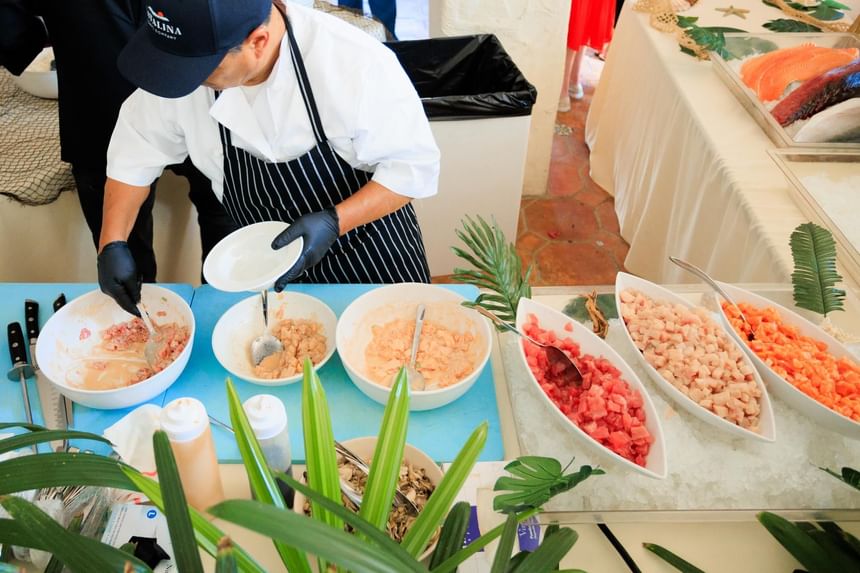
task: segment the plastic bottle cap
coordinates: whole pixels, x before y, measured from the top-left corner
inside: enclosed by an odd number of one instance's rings
[[[270,439],[278,435],[287,428],[287,416],[285,408],[281,400],[275,396],[266,394],[260,394],[252,397],[243,403],[243,407],[253,430],[258,439]]]
[[[209,426],[209,421],[206,409],[202,402],[193,398],[180,398],[171,402],[163,408],[160,417],[160,423],[163,430],[167,433],[170,440],[182,442],[193,440],[202,434]]]

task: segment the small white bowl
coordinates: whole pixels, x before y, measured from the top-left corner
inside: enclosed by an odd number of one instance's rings
[[[51,317],[40,332],[36,348],[37,361],[40,368],[61,393],[77,403],[96,409],[114,409],[131,407],[147,401],[161,394],[175,382],[186,366],[191,354],[195,332],[195,320],[189,305],[177,294],[167,289],[145,283],[142,288],[142,302],[153,319],[157,323],[175,322],[188,327],[189,339],[186,346],[174,362],[150,378],[126,387],[107,390],[87,390],[68,385],[66,375],[75,362],[91,355],[101,340],[99,333],[112,325],[132,320],[132,316],[119,307],[113,299],[97,290],[85,294],[71,301]],[[80,339],[81,330],[87,328],[92,334],[84,340]]]
[[[476,365],[472,373],[461,381],[441,389],[410,392],[410,410],[416,411],[433,409],[449,404],[467,392],[479,377],[489,359],[492,346],[490,323],[476,312],[461,305],[465,298],[449,290],[433,285],[418,283],[400,283],[374,289],[355,299],[345,310],[338,321],[336,339],[337,349],[344,367],[350,378],[363,393],[378,403],[387,404],[390,388],[377,384],[366,377],[364,352],[372,337],[371,327],[401,318],[415,321],[416,306],[421,303],[426,305],[425,321],[434,321],[460,332],[470,332],[476,337],[478,346]]]
[[[406,442],[404,449],[404,460],[416,468],[423,469],[430,482],[436,487],[442,482],[443,473],[439,465],[423,451]],[[375,452],[378,437],[358,437],[341,442],[345,447],[364,460],[371,460]],[[303,494],[295,492],[293,508],[296,513],[303,513],[305,498]],[[436,547],[438,540],[437,534],[432,542],[418,559],[422,561],[428,558]]]
[[[757,355],[736,332],[720,307],[720,315],[726,328],[751,359],[771,390],[791,406],[816,422],[852,439],[860,439],[860,424],[822,404],[804,393],[779,375],[762,360]],[[830,353],[838,358],[847,357],[856,362],[857,358],[841,343],[816,325],[791,310],[768,299],[733,285],[720,282],[718,283],[737,304],[746,303],[762,308],[769,306],[776,309],[784,323],[797,328],[801,334],[826,343]]]
[[[277,221],[268,221],[245,226],[233,232],[223,239],[211,250],[204,263],[203,274],[209,284],[218,289],[227,292],[260,291],[272,288],[276,280],[294,265],[302,252],[304,240],[300,238],[280,249],[272,249],[271,244],[274,238],[290,226],[286,223]]]
[[[577,321],[556,310],[526,298],[521,298],[518,304],[516,326],[521,331],[528,322],[529,315],[535,315],[542,329],[555,332],[559,338],[570,338],[579,346],[582,353],[605,358],[621,372],[621,378],[634,390],[638,391],[642,397],[646,416],[645,426],[654,439],[648,454],[645,468],[615,453],[590,436],[564,414],[543,391],[528,364],[522,340],[517,341],[518,353],[524,366],[542,399],[559,420],[564,424],[594,452],[606,457],[623,466],[653,478],[662,479],[666,477],[668,469],[664,433],[656,410],[643,384],[625,361],[603,340]],[[566,325],[572,325],[572,332],[565,329]]]
[[[760,404],[759,433],[741,427],[724,419],[701,406],[665,380],[647,360],[635,344],[622,317],[620,320],[628,341],[638,357],[642,366],[646,369],[655,383],[678,405],[697,418],[735,435],[739,437],[750,438],[772,443],[776,438],[775,421],[771,403],[765,385],[751,361],[745,357],[751,368],[754,379],[761,393]],[[620,271],[616,276],[615,295],[616,306],[620,317],[622,306],[619,293],[627,289],[634,289],[657,301],[683,305],[692,310],[695,305],[672,292],[654,283]],[[745,356],[742,345],[738,345],[737,341],[728,334],[730,342],[736,345]]]
[[[57,99],[58,95],[58,83],[56,70],[44,69],[47,63],[54,59],[52,47],[47,47],[37,56],[27,69],[18,76],[13,76],[15,83],[23,90],[37,97],[48,99]]]
[[[261,295],[252,295],[234,305],[224,313],[215,325],[212,335],[212,348],[218,362],[234,376],[255,384],[270,386],[286,385],[302,379],[302,372],[289,377],[273,379],[260,378],[255,375],[250,352],[250,342],[264,332]],[[323,358],[314,368],[319,369],[328,361],[335,351],[335,339],[337,320],[336,315],[325,303],[314,297],[305,294],[287,291],[269,295],[269,322],[271,331],[282,319],[310,319],[321,323],[326,337],[326,352]]]

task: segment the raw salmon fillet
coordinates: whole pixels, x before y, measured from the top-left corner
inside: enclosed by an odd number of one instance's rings
[[[762,101],[778,100],[792,82],[805,81],[818,76],[831,69],[846,65],[860,55],[860,50],[853,48],[841,49],[818,47],[808,43],[797,47],[779,50],[751,59],[743,65],[741,72],[743,81],[754,90]]]

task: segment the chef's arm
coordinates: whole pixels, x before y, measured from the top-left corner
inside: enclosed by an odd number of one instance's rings
[[[115,241],[126,241],[131,232],[140,209],[150,192],[150,186],[139,187],[127,184],[108,177],[105,188],[104,199],[103,219],[99,244],[99,252],[108,244]]]
[[[385,216],[401,208],[410,202],[410,198],[396,193],[375,181],[371,180],[359,190],[335,207],[338,216],[339,226],[339,231],[341,235],[357,227]]]

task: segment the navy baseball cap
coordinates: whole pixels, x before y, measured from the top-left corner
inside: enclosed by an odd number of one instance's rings
[[[144,23],[120,54],[118,64],[120,71],[130,82],[146,91],[162,97],[175,98],[185,96],[200,86],[215,69],[229,50],[238,45],[257,27],[270,16],[273,0],[146,0],[144,10]]]

